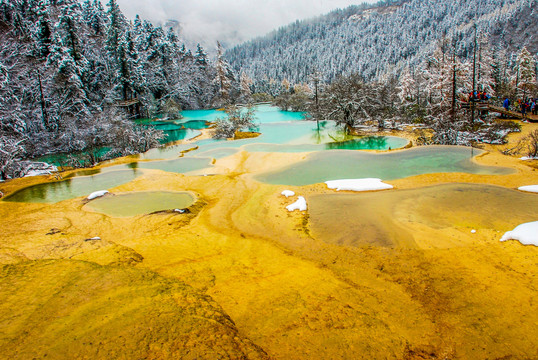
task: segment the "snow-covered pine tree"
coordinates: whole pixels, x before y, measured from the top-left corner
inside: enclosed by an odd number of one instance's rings
[[[127,63],[127,51],[128,47],[124,35],[127,28],[127,21],[120,10],[116,0],[110,0],[107,4],[107,20],[106,43],[107,58],[109,65],[112,70],[111,79],[111,83],[116,84],[116,99],[129,100],[131,95],[129,82],[130,82]]]
[[[99,0],[94,0],[90,4],[90,0],[86,0],[85,7],[85,12],[84,18],[92,31],[94,35],[99,36],[104,34],[106,26],[106,14],[104,8],[102,4]]]
[[[37,37],[36,38],[37,56],[40,57],[45,58],[49,55],[50,51],[50,47],[52,42],[52,36],[51,21],[49,12],[47,8],[42,0],[37,0],[35,11],[38,15],[38,28],[36,33]]]
[[[492,76],[494,93],[499,97],[504,99],[506,97],[513,97],[515,96],[510,85],[510,80],[512,77],[512,72],[510,64],[510,60],[505,49],[500,46],[495,46],[492,56],[491,71]]]
[[[482,91],[493,95],[495,94],[493,72],[494,57],[493,52],[489,43],[489,34],[481,33],[477,41],[478,45],[477,60],[477,77],[476,82],[478,91]]]
[[[221,44],[217,40],[217,56],[215,65],[216,75],[214,82],[218,89],[218,95],[216,99],[215,98],[215,103],[221,105],[229,103],[231,99],[230,98],[232,87],[233,74],[230,68],[230,66],[227,62],[224,57],[224,50]]]
[[[197,43],[197,49],[194,56],[194,60],[196,65],[200,67],[205,68],[208,64],[209,62],[208,57],[205,51],[201,45]]]
[[[536,86],[536,79],[535,64],[533,56],[532,56],[525,46],[520,51],[517,56],[516,65],[515,71],[517,75],[516,82],[516,87],[519,91],[524,100],[525,100],[530,91]]]
[[[251,100],[252,93],[251,88],[251,86],[253,82],[243,71],[240,75],[240,95],[239,102],[242,103],[249,103]]]
[[[279,82],[286,78],[292,83],[304,82],[314,69],[322,71],[324,80],[330,82],[340,75],[356,71],[368,81],[379,80],[386,75],[397,75],[407,66],[417,68],[434,50],[439,39],[458,30],[459,55],[463,59],[472,55],[474,30],[472,24],[476,24],[480,33],[491,34],[490,43],[498,43],[512,51],[523,43],[532,46],[532,51],[538,50],[531,34],[538,29],[537,13],[528,10],[533,8],[533,0],[484,0],[479,3],[450,0],[441,2],[433,0],[411,0],[407,1],[388,1],[367,5],[372,9],[356,6],[334,11],[318,18],[295,22],[263,37],[251,40],[228,50],[226,56],[236,72],[245,71],[257,83],[262,82],[264,76]],[[519,16],[526,26],[508,26],[521,23]]]

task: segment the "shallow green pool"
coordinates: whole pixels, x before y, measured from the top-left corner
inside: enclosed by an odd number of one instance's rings
[[[82,196],[86,196],[95,191],[102,190],[106,190],[128,182],[143,174],[143,169],[151,169],[160,170],[177,173],[186,173],[192,171],[199,170],[211,166],[212,159],[208,158],[180,158],[175,160],[161,161],[143,161],[117,165],[96,169],[81,170],[74,173],[66,180],[41,184],[22,189],[15,193],[5,198],[4,201],[19,202],[53,203]]]
[[[157,148],[153,148],[146,152],[138,155],[140,159],[150,160],[167,159],[173,159],[181,157],[183,151],[195,148],[198,145],[192,144],[179,144],[181,145],[176,145]]]
[[[122,164],[104,168],[103,171],[110,171],[123,170],[128,168],[141,169],[151,169],[177,173],[186,173],[202,169],[211,166],[212,158],[199,157],[191,158],[184,157],[174,160],[152,161],[144,161],[134,162],[127,164]]]
[[[93,200],[84,206],[83,209],[100,213],[113,217],[129,217],[166,210],[183,209],[188,207],[195,202],[195,197],[189,192],[148,191],[147,191],[142,192],[137,192],[114,195],[113,194]]]
[[[301,185],[320,183],[328,180],[375,177],[385,180],[397,179],[427,173],[462,172],[466,173],[490,175],[499,175],[511,173],[515,171],[507,168],[482,166],[471,161],[472,156],[479,154],[480,150],[463,147],[437,146],[427,146],[401,151],[378,154],[353,151],[332,151],[311,153],[306,160],[279,170],[259,175],[255,177],[258,181],[272,184]]]
[[[489,185],[453,183],[414,189],[350,194],[330,193],[311,196],[308,199],[309,223],[313,238],[338,245],[356,246],[416,247],[415,236],[404,224],[414,223],[434,229],[441,229],[455,227],[466,228],[469,235],[472,228],[479,232],[485,228],[503,232],[513,229],[516,225],[536,220],[536,210],[538,206],[538,196],[496,186]],[[434,236],[431,243],[435,243]]]
[[[95,191],[109,189],[121,185],[130,181],[141,175],[142,171],[134,170],[113,171],[105,172],[91,176],[82,176],[70,178],[65,180],[41,184],[25,188],[5,198],[3,201],[20,202],[47,203],[53,203],[82,196],[86,196]]]

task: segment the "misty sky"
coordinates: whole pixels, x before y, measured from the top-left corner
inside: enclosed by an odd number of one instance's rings
[[[365,2],[371,3],[377,0],[216,0],[116,0],[125,15],[132,19],[136,14],[156,24],[161,24],[167,20],[174,19],[181,22],[183,35],[190,42],[200,42],[208,47],[214,47],[217,39],[227,46],[235,44],[266,33],[281,26],[299,19],[303,19],[326,13],[331,10]],[[107,0],[101,0],[106,4]]]

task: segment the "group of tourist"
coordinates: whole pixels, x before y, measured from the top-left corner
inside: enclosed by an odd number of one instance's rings
[[[491,97],[491,95],[486,93],[486,92],[477,91],[473,91],[468,94],[468,100],[469,102],[474,101],[478,101],[483,100],[481,101],[489,100]]]
[[[537,114],[536,98],[530,98],[532,99],[527,99],[523,101],[522,99],[519,99],[518,102],[522,115],[526,115],[527,113],[535,115]]]
[[[522,115],[524,116],[528,114],[537,115],[538,113],[538,105],[537,103],[538,99],[536,98],[530,98],[525,100],[519,99],[518,100],[518,106]],[[508,112],[511,104],[509,99],[507,96],[503,102],[503,106]]]

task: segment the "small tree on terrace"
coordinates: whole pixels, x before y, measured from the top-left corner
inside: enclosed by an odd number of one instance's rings
[[[225,110],[227,117],[217,119],[217,124],[214,130],[213,138],[218,139],[226,139],[235,138],[236,132],[244,130],[252,130],[256,128],[254,121],[254,109],[250,106],[246,108],[241,108],[235,105],[230,105],[225,108]]]

